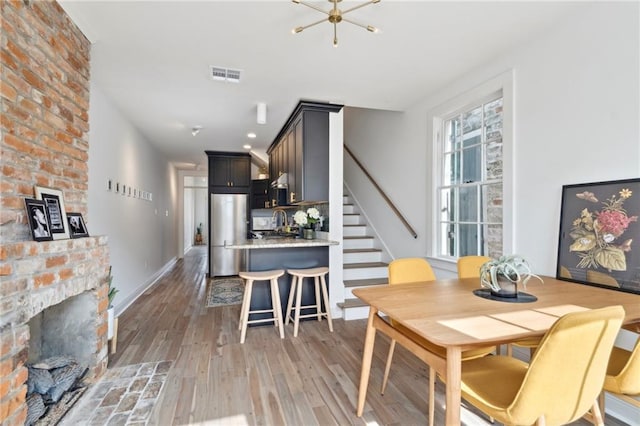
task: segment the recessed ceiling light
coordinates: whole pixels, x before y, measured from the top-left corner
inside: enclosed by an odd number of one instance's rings
[[[252,146],[248,144],[244,144],[246,145],[243,145],[243,148],[248,150],[249,149],[253,148],[252,147]]]
[[[255,133],[251,132],[247,134],[247,137],[252,139],[256,138],[257,135]]]

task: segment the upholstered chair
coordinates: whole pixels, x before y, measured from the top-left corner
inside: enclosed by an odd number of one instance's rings
[[[471,278],[480,277],[480,269],[483,264],[492,260],[490,257],[484,256],[463,256],[458,258],[457,265],[457,273],[459,278]]]
[[[588,282],[618,288],[620,288],[620,285],[616,279],[610,275],[600,272],[588,269],[587,268],[586,275],[586,279]]]
[[[604,381],[610,354],[625,314],[622,306],[613,307],[570,313],[558,319],[545,335],[529,364],[508,356],[492,356],[470,360],[462,364],[461,387],[463,399],[504,424],[520,425],[543,424],[558,425],[573,422],[592,410],[595,424],[602,426],[603,422],[597,400]]]
[[[430,281],[434,281],[436,277],[429,263],[424,258],[404,258],[395,260],[390,263],[388,268],[390,285],[418,282],[424,282],[427,286]],[[435,345],[427,341],[405,327],[390,318],[391,325],[415,342],[426,349],[442,357],[446,357],[446,349],[440,346]],[[429,365],[429,425],[433,426],[435,413],[435,385],[436,375],[433,368]],[[396,341],[392,338],[386,364],[381,391],[383,395],[386,388],[395,347]],[[464,361],[487,355],[493,351],[494,347],[476,349],[462,352],[462,360]]]
[[[611,393],[636,407],[640,408],[640,401],[634,397],[640,396],[640,339],[638,339],[632,352],[615,346],[612,350],[608,365],[603,388],[606,391]],[[604,415],[604,392],[602,392],[601,405],[602,412]]]

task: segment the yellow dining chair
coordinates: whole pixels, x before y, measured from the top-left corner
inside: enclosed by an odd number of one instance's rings
[[[464,256],[457,259],[457,272],[459,278],[471,278],[480,277],[480,269],[483,264],[492,260],[492,258],[485,256]]]
[[[390,285],[417,282],[425,282],[425,284],[436,279],[436,277],[429,263],[424,258],[403,258],[392,261],[388,267]],[[446,357],[446,349],[442,347],[432,344],[407,328],[390,318],[391,325],[412,340],[424,348],[442,357]],[[431,366],[429,366],[429,425],[433,426],[435,413],[435,384],[436,376],[435,372]],[[396,341],[392,338],[387,359],[381,390],[381,394],[384,394],[387,383],[394,352]],[[488,348],[480,348],[462,352],[462,361],[484,356],[494,351],[494,347]]]
[[[633,397],[640,396],[640,339],[638,339],[632,352],[621,348],[614,347],[611,353],[604,382],[603,390],[615,394],[615,396],[633,405],[640,408],[640,401]],[[604,392],[601,393],[600,405],[603,416],[604,414]]]
[[[471,360],[462,364],[461,387],[463,398],[482,411],[503,423],[515,425],[557,425],[569,423],[581,417],[591,409],[597,425],[603,425],[597,399],[601,391],[613,345],[625,314],[622,306],[612,306],[606,308],[570,313],[558,319],[545,335],[529,364],[511,357],[493,356]]]
[[[620,288],[620,285],[616,279],[610,275],[596,271],[591,270],[587,268],[586,275],[586,280],[589,282],[609,286],[611,287]]]

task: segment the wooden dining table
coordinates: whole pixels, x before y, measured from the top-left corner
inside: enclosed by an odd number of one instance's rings
[[[446,425],[460,425],[461,387],[461,352],[469,349],[509,343],[523,338],[542,336],[558,318],[566,313],[620,304],[625,310],[624,324],[637,328],[640,323],[640,295],[609,289],[559,280],[543,276],[544,283],[533,281],[522,291],[536,297],[536,301],[525,303],[513,303],[491,300],[477,296],[473,291],[480,288],[479,278],[453,279],[362,288],[353,290],[353,294],[370,306],[365,339],[357,409],[357,416],[363,416],[376,332],[379,331],[394,339],[430,366],[446,380]],[[446,358],[429,351],[393,327],[383,314],[391,318],[423,338],[446,349]]]

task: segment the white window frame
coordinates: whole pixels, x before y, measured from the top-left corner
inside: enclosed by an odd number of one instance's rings
[[[503,253],[513,253],[514,245],[514,205],[513,190],[514,176],[513,167],[515,150],[513,132],[514,122],[513,81],[513,71],[510,70],[456,96],[429,111],[427,118],[430,129],[428,133],[430,140],[426,142],[432,146],[431,206],[430,219],[427,227],[430,227],[431,243],[427,248],[427,257],[435,268],[452,272],[456,271],[455,263],[457,258],[440,255],[439,248],[440,216],[437,210],[439,205],[439,189],[442,173],[442,162],[443,149],[442,138],[443,122],[457,111],[469,106],[479,104],[490,96],[501,91],[503,100],[503,132],[502,136],[503,186]]]

